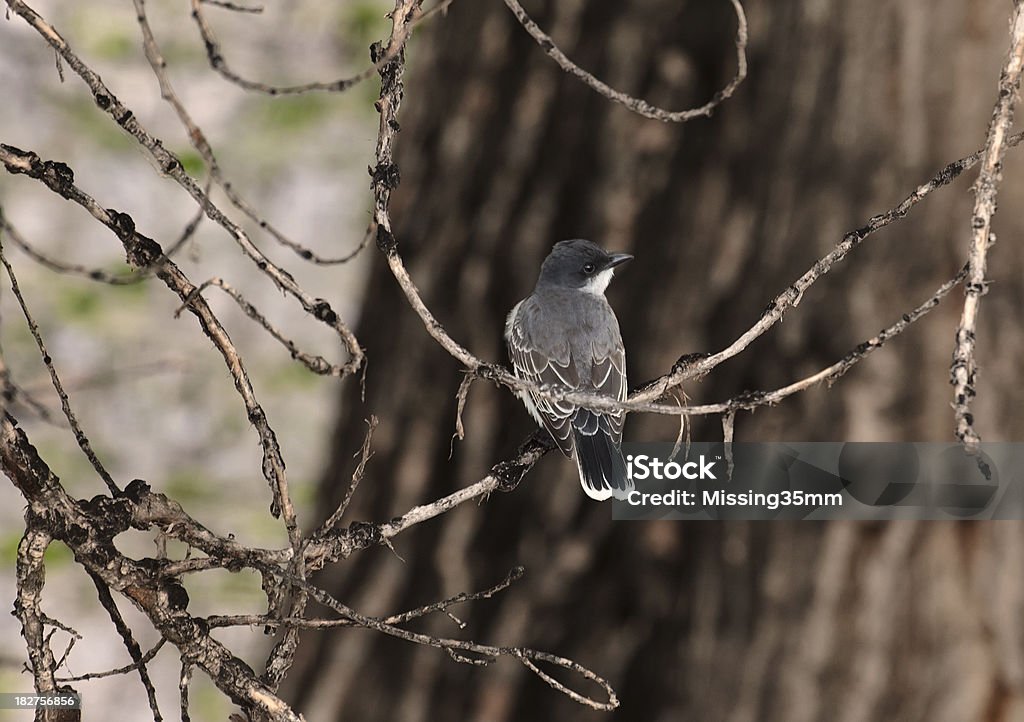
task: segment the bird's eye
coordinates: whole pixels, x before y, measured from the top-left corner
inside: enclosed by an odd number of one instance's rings
[[[596,270],[596,266],[592,263],[587,263],[582,268],[583,272],[588,275],[592,274]]]

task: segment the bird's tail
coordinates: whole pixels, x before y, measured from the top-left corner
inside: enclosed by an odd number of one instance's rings
[[[625,500],[634,487],[632,479],[628,477],[625,463],[621,451],[608,434],[601,431],[593,434],[586,434],[574,429],[575,456],[579,471],[581,484],[586,494],[593,499],[602,501],[612,497]]]

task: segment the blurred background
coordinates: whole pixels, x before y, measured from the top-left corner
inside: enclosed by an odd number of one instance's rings
[[[504,359],[501,328],[509,308],[531,290],[541,260],[555,240],[580,236],[637,256],[608,291],[621,321],[633,383],[663,374],[682,353],[719,350],[755,321],[767,303],[853,228],[892,206],[946,164],[982,147],[1008,42],[1009,2],[750,0],[749,78],[713,116],[677,127],[637,117],[557,70],[499,2],[456,2],[412,41],[397,156],[403,180],[391,206],[399,244],[426,302],[454,336],[482,358]],[[574,659],[611,680],[623,704],[612,716],[624,720],[1024,720],[1024,537],[1019,523],[612,523],[609,508],[585,500],[570,461],[549,454],[515,492],[463,507],[400,535],[393,551],[372,548],[319,574],[318,583],[364,614],[388,614],[494,584],[519,563],[527,576],[499,597],[454,610],[466,629],[439,615],[412,626],[435,634],[544,649]],[[224,299],[208,293],[254,371],[254,384],[281,439],[306,529],[328,514],[345,492],[370,413],[381,418],[371,463],[348,518],[381,521],[477,480],[531,432],[533,423],[508,392],[475,383],[464,416],[468,436],[450,452],[460,368],[425,333],[372,247],[348,267],[311,268],[260,235],[261,246],[351,322],[370,359],[365,383],[323,381],[303,371]],[[214,529],[266,547],[284,542],[280,525],[270,523],[255,438],[215,354],[161,286],[111,288],[51,275],[5,245],[95,447],[119,479],[145,478]],[[368,166],[376,131],[373,82],[344,94],[270,98],[245,94],[211,72],[184,2],[147,4],[178,91],[214,145],[227,174],[270,220],[316,250],[334,255],[358,245],[369,217]],[[873,237],[806,294],[800,307],[742,355],[685,387],[694,404],[776,387],[825,367],[927,298],[966,261],[973,171]],[[310,720],[550,720],[607,718],[573,703],[509,660],[482,669],[362,629],[307,633],[283,693]],[[2,24],[0,140],[71,164],[83,189],[132,214],[141,230],[163,242],[176,237],[195,209],[95,107],[76,77],[59,82],[51,51],[18,18]],[[610,84],[672,110],[701,104],[733,76],[735,18],[725,0],[533,1],[523,5],[570,56]],[[737,419],[737,440],[947,440],[953,437],[949,364],[961,300],[955,292],[938,310],[837,382]],[[362,69],[368,43],[387,35],[386,2],[306,2],[253,15],[207,10],[232,64],[267,83],[331,79]],[[1006,159],[989,274],[993,282],[980,307],[977,428],[987,442],[1022,438],[1023,166],[1012,149]],[[34,3],[195,176],[203,173],[146,67],[132,9],[116,2],[70,3]],[[106,268],[122,267],[111,235],[35,183],[5,175],[0,180],[3,211],[29,240],[63,258]],[[309,347],[339,356],[333,339],[302,318],[214,227],[205,223],[181,257],[193,280],[222,274]],[[54,547],[44,609],[87,634],[69,657],[74,674],[128,663],[86,577]],[[66,433],[25,413],[18,419],[73,493],[88,497],[102,489]],[[186,580],[195,612],[261,611],[257,578],[215,573]],[[51,403],[44,370],[8,294],[2,295],[2,340],[15,380]],[[107,719],[114,708],[147,717],[142,686],[132,677],[85,684],[86,719]],[[16,621],[2,616],[2,689],[28,689]],[[20,532],[20,497],[2,487],[3,552],[10,570]],[[634,415],[625,428],[628,441],[673,439],[675,420]],[[167,649],[154,662],[163,708],[175,709],[178,659]],[[270,642],[253,631],[217,635],[259,668]],[[231,707],[196,674],[195,718],[223,718]],[[694,439],[720,438],[715,420],[694,424]],[[152,538],[137,538],[121,546],[151,555]],[[122,605],[146,648],[146,624]],[[14,599],[10,573],[0,589]]]

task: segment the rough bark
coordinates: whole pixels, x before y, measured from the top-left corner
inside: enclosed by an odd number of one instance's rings
[[[637,256],[609,291],[623,328],[632,381],[663,374],[682,353],[717,350],[750,325],[768,301],[849,230],[893,205],[941,166],[982,146],[1007,38],[1007,3],[928,0],[841,2],[750,2],[750,77],[714,117],[676,126],[639,118],[558,71],[499,3],[460,2],[412,44],[397,159],[402,181],[392,206],[397,240],[425,300],[448,330],[483,359],[504,359],[501,333],[504,315],[532,286],[540,261],[555,240],[582,236]],[[1016,523],[612,523],[609,509],[584,498],[570,462],[550,453],[515,491],[455,511],[402,535],[394,551],[373,548],[322,573],[326,589],[364,613],[385,613],[494,583],[518,563],[528,575],[501,597],[454,610],[477,641],[535,645],[573,658],[612,680],[622,701],[621,720],[1009,720],[1024,715],[1022,533]],[[532,422],[509,393],[475,383],[464,416],[467,437],[449,452],[460,373],[454,361],[430,340],[378,258],[358,333],[369,358],[365,389],[349,388],[340,400],[334,455],[320,489],[325,516],[343,496],[371,412],[381,419],[370,464],[350,513],[354,519],[383,519],[479,478],[531,431]],[[961,180],[858,249],[842,268],[815,286],[779,327],[687,392],[697,401],[721,400],[747,389],[774,388],[827,365],[914,306],[965,263],[970,231],[970,180]],[[483,669],[455,663],[437,650],[341,628],[307,635],[284,692],[310,720],[550,720],[597,718],[510,662]],[[670,108],[701,104],[732,75],[734,22],[728,2],[591,2],[560,0],[526,5],[543,28],[579,63],[613,85]],[[838,382],[736,420],[737,440],[943,440],[953,438],[948,375],[959,304],[950,303]],[[1021,437],[1020,376],[1024,217],[1006,212],[995,219],[1001,243],[991,250],[995,278],[979,324],[976,423],[986,441]],[[625,427],[627,440],[672,439],[674,420],[632,416]],[[1009,209],[1024,195],[1020,164],[1009,151],[1000,200]],[[695,438],[716,438],[722,429],[709,421],[695,425]],[[451,621],[437,615],[424,628],[451,635]]]

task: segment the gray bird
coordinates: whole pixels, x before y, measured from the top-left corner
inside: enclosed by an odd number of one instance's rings
[[[588,392],[625,400],[627,393],[625,357],[618,321],[604,294],[616,267],[634,258],[628,254],[608,253],[590,241],[577,239],[558,242],[543,263],[534,292],[514,307],[507,318],[505,335],[516,376],[540,384],[560,385],[575,391]],[[625,498],[634,487],[627,475],[620,448],[625,412],[595,412],[566,403],[543,399],[533,392],[518,394],[531,415],[549,432],[564,455],[575,458],[584,492],[593,499]]]

